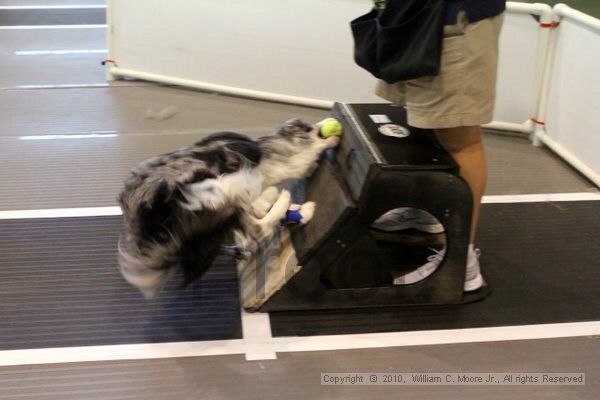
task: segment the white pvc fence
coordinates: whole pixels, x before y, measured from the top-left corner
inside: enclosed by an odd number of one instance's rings
[[[545,129],[538,132],[539,139],[559,154],[598,185],[600,185],[600,21],[570,8],[560,5],[554,8],[556,13],[560,18],[560,25],[557,29],[555,47],[550,50],[554,52],[552,68],[549,74],[547,94],[547,112],[545,120]]]
[[[353,63],[352,40],[348,22],[372,7],[372,0],[230,0],[217,2],[208,0],[178,0],[174,2],[155,0],[108,0],[109,45],[108,79],[125,76],[231,94],[329,109],[334,101],[353,103],[382,101],[373,94],[375,79]],[[493,123],[489,127],[530,133],[535,143],[545,143],[600,186],[600,136],[598,132],[600,99],[598,80],[600,45],[599,21],[560,4],[553,9],[549,5],[508,2],[501,39],[497,99]],[[561,19],[557,28],[552,22]]]
[[[536,99],[536,85],[538,85],[538,70],[540,62],[540,36],[546,34],[532,15],[540,16],[551,11],[549,6],[520,3],[509,3],[505,15],[500,41],[499,56],[497,93],[493,127],[501,129],[513,130],[523,132],[530,132],[532,127],[529,119],[533,116]]]

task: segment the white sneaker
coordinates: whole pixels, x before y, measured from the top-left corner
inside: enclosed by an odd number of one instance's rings
[[[481,253],[480,249],[474,248],[473,245],[469,245],[469,248],[467,260],[467,264],[464,287],[464,291],[467,292],[474,291],[478,289],[483,285],[484,281],[480,271],[480,267],[479,258]]]
[[[433,248],[428,248],[434,252],[434,254],[430,255],[427,259],[428,262],[415,270],[408,273],[404,275],[397,277],[393,280],[394,285],[406,285],[418,282],[426,278],[434,272],[441,263],[444,258],[446,250],[445,247],[441,250],[437,250]]]
[[[393,280],[394,285],[406,285],[418,282],[430,276],[439,266],[443,260],[445,255],[446,249],[438,250],[430,248],[434,253],[427,258],[428,262],[415,270],[401,276],[397,277]],[[479,262],[480,250],[470,245],[468,251],[467,264],[465,276],[464,289],[465,292],[475,291],[483,285],[484,281],[480,271],[480,266]]]
[[[444,227],[437,219],[430,214],[420,209],[402,207],[404,208],[397,208],[387,212],[377,219],[370,227],[387,232],[407,229],[412,228],[423,232],[435,234],[444,232]]]

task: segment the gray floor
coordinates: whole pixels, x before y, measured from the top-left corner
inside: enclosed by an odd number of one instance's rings
[[[75,25],[102,24],[106,24],[106,14],[104,9],[100,8],[92,9],[78,8],[45,9],[12,9],[4,10],[0,16],[0,26],[30,25]]]
[[[274,361],[245,361],[242,356],[230,356],[110,362],[98,362],[0,368],[0,396],[3,400],[48,399],[240,399],[272,400],[289,399],[441,399],[450,400],[473,399],[556,400],[597,399],[600,394],[600,365],[597,360],[600,349],[600,337],[444,345],[344,351],[283,353]],[[327,372],[349,373],[364,372],[403,373],[418,372],[508,372],[586,372],[586,386],[500,386],[496,387],[454,386],[320,386],[320,374]]]
[[[106,50],[106,29],[80,29],[75,36],[72,31],[67,29],[58,29],[45,31],[33,30],[4,30],[0,36],[0,55],[3,61],[0,67],[0,88],[10,88],[24,85],[105,84],[105,71],[100,62],[107,57],[107,53],[64,54],[60,55],[48,54],[31,54],[31,52],[50,51],[61,51]]]
[[[263,129],[268,133],[279,123],[294,116],[298,116],[314,122],[326,116],[326,111],[258,101],[252,101],[189,90],[164,87],[154,85],[150,86],[70,89],[14,90],[3,92],[4,103],[0,112],[3,136],[15,136],[49,134],[63,134],[116,131],[124,135],[131,133],[166,133],[209,129],[215,131],[226,129]],[[176,113],[173,117],[161,120],[150,118],[155,113],[167,108],[173,109]]]
[[[503,195],[549,193],[590,192],[597,192],[597,188],[546,148],[533,147],[528,139],[521,137],[491,134],[486,134],[483,139],[487,154],[489,174],[485,195]]]
[[[301,115],[314,122],[326,115],[324,111],[277,105],[163,87],[17,91],[3,92],[1,97],[14,98],[17,94],[22,100],[19,106],[13,101],[9,113],[0,116],[3,131],[0,137],[0,147],[5,150],[0,162],[0,170],[11,171],[0,182],[0,210],[114,206],[123,180],[132,166],[143,159],[190,144],[207,134],[220,130],[232,130],[256,137],[270,132],[276,124],[292,115]],[[490,167],[487,195],[576,192],[597,191],[591,184],[546,150],[533,147],[526,139],[487,135],[485,139]],[[42,112],[42,101],[34,119],[25,112],[18,112],[36,95],[55,101],[50,108],[60,108],[61,122]],[[24,140],[22,136],[59,134],[98,132],[120,132],[116,137],[52,140]],[[167,121],[157,121],[147,118],[145,113],[149,108],[159,109],[166,104],[176,105],[180,112]],[[80,112],[71,114],[67,102],[72,95],[81,101],[71,100],[80,107]],[[102,100],[82,104],[86,98]]]
[[[286,118],[300,116],[311,122],[320,119],[327,113],[320,110],[250,100],[138,82],[122,82],[110,87],[88,87],[69,89],[23,89],[22,85],[104,84],[104,70],[98,65],[104,54],[20,56],[15,51],[105,49],[103,29],[76,31],[0,31],[0,159],[0,210],[102,206],[113,206],[122,178],[134,163],[146,157],[184,145],[213,131],[236,130],[253,136],[266,133]],[[579,338],[325,352],[281,353],[276,361],[247,362],[240,356],[231,356],[8,367],[0,368],[0,399],[118,399],[213,398],[217,399],[350,398],[480,399],[595,399],[600,397],[599,337]],[[592,185],[545,149],[535,148],[522,138],[486,134],[485,143],[489,155],[490,175],[487,195],[596,191]],[[324,387],[319,385],[319,373],[328,372],[502,372],[506,371],[541,372],[586,372],[588,384],[582,387]],[[0,5],[61,4],[103,4],[98,0],[0,0]],[[119,136],[89,139],[24,140],[29,136],[87,134],[116,132]],[[152,114],[168,107],[177,113],[163,120],[152,119]]]

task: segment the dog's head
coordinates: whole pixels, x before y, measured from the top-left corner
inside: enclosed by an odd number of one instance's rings
[[[320,130],[321,126],[327,119],[313,125],[307,124],[296,118],[287,121],[277,129],[276,135],[293,144],[303,147],[300,151],[306,151],[306,147],[311,147],[320,152],[326,149],[337,146],[339,143],[340,138],[335,136],[325,139],[320,136]]]
[[[320,128],[323,121],[313,125],[307,124],[298,119],[292,119],[282,124],[273,135],[260,138],[258,142],[263,156],[259,167],[265,177],[266,186],[275,185],[290,179],[297,179],[307,176],[316,166],[321,153],[330,148],[337,146],[340,140],[339,136],[333,136],[326,139],[320,136]]]

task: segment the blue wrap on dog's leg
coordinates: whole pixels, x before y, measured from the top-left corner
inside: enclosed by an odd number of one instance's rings
[[[282,222],[285,225],[296,224],[300,223],[303,217],[300,212],[300,210],[287,210],[286,215]]]

